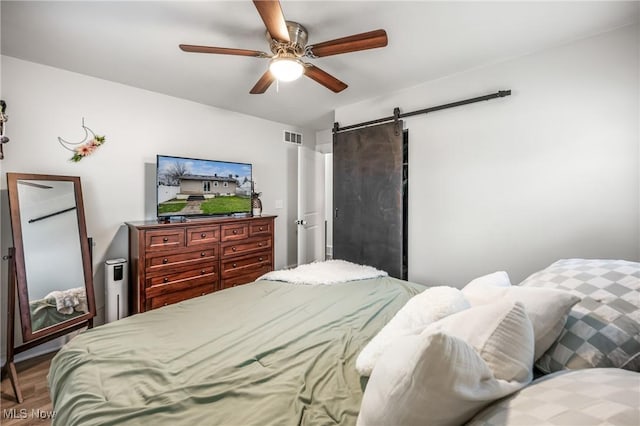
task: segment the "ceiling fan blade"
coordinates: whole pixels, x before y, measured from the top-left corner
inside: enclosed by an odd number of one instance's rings
[[[263,94],[268,89],[275,79],[268,69],[261,77],[251,90],[249,94]]]
[[[304,71],[305,75],[336,93],[340,92],[348,87],[348,85],[334,77],[317,67],[308,63],[304,63]]]
[[[252,0],[265,25],[269,33],[273,39],[283,42],[289,42],[290,39],[286,24],[280,3],[278,0]]]
[[[311,52],[312,57],[322,57],[357,51],[382,47],[386,46],[388,42],[387,35],[385,30],[380,29],[372,31],[353,35],[328,41],[313,45],[307,47],[307,51]]]
[[[256,57],[264,58],[272,56],[264,52],[251,50],[241,49],[227,48],[208,46],[189,45],[185,44],[179,44],[180,49],[186,52],[203,53],[219,54],[234,55]]]

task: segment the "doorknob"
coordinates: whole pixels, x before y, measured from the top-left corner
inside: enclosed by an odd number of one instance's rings
[[[297,220],[294,222],[298,225],[306,225],[307,223],[307,221],[303,220]]]

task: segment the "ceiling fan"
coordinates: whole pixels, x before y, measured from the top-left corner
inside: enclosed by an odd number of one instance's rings
[[[303,74],[336,93],[340,92],[349,86],[311,63],[303,62],[301,58],[316,58],[387,46],[387,36],[385,31],[381,29],[340,38],[312,45],[307,45],[308,31],[299,23],[285,20],[279,0],[254,0],[253,2],[267,29],[267,36],[272,54],[260,51],[219,47],[182,44],[178,47],[186,52],[236,55],[271,59],[270,66],[250,91],[251,94],[263,94],[275,80],[284,81],[292,81],[299,77]]]

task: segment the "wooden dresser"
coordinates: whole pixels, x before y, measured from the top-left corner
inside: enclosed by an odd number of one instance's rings
[[[226,288],[251,282],[263,274],[273,270],[274,260],[274,215],[257,217],[202,219],[177,223],[159,223],[155,221],[127,222],[129,229],[130,273],[130,308],[132,314],[142,312]]]

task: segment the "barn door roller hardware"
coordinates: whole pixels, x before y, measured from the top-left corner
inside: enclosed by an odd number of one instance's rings
[[[458,101],[405,113],[400,113],[400,108],[398,107],[394,108],[393,115],[387,117],[342,127],[340,127],[338,122],[334,122],[333,131],[334,133],[372,125],[377,124],[394,121],[398,127],[399,123],[399,119],[432,112],[450,108],[488,100],[509,96],[511,95],[511,90],[502,90],[494,93],[478,97]],[[396,132],[401,131],[401,129],[396,129]]]
[[[400,120],[400,109],[399,107],[395,107],[393,111],[394,125],[394,132],[396,136],[400,135],[402,131],[402,125],[399,120]]]

